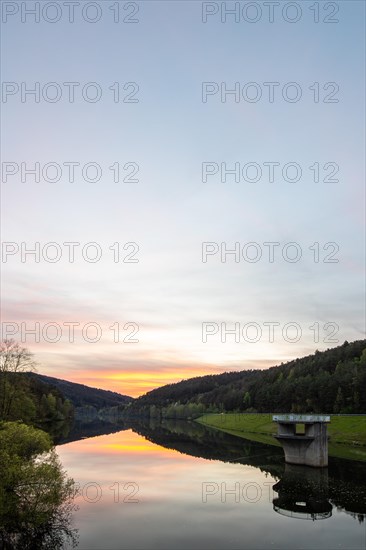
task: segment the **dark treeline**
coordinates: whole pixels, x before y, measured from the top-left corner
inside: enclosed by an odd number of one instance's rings
[[[75,407],[84,407],[88,406],[97,409],[125,405],[133,400],[131,397],[107,390],[91,387],[81,384],[31,372],[26,374],[28,377],[39,380],[56,388],[60,391],[65,398],[69,399]]]
[[[366,339],[350,343],[346,342],[340,346],[302,358],[265,370],[250,370],[197,377],[164,386],[149,392],[133,402],[127,408],[128,414],[168,418],[194,418],[204,413],[229,411],[250,412],[339,413],[348,414],[366,413]]]
[[[264,370],[249,370],[197,377],[158,388],[135,400],[127,396],[29,372],[0,372],[0,420],[19,420],[31,424],[50,423],[72,417],[76,411],[78,416],[109,421],[131,416],[147,416],[155,418],[195,418],[207,412],[271,412],[365,414],[366,410],[366,339],[350,343],[346,342],[340,346]]]

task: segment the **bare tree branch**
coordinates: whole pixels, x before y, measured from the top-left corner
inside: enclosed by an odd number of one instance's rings
[[[33,358],[33,355],[27,348],[23,347],[12,339],[8,339],[0,343],[0,372],[6,373],[7,372],[25,372],[34,371],[36,368],[36,363]]]

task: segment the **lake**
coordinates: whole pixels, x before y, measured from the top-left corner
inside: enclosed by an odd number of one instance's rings
[[[218,550],[225,549],[366,549],[366,464],[331,458],[327,470],[285,465],[282,449],[249,441],[207,428],[194,422],[166,421],[145,423],[131,423],[120,431],[58,444],[57,450],[66,471],[80,486],[76,501],[79,508],[73,515],[73,523],[79,534],[79,549],[88,550],[124,549],[128,550],[177,549]],[[82,437],[80,427],[74,437]]]

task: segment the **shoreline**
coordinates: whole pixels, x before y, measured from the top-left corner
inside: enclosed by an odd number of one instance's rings
[[[272,436],[278,431],[276,425],[272,420],[272,414],[264,413],[249,414],[241,413],[212,413],[203,415],[195,420],[197,422],[206,426],[211,427],[238,437],[274,446],[281,447],[280,443]],[[366,462],[366,415],[359,415],[355,416],[345,415],[331,415],[331,421],[328,426],[329,442],[328,452],[330,457],[333,457]]]

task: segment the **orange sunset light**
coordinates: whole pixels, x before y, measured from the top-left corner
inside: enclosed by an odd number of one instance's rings
[[[83,449],[86,454],[103,455],[110,455],[123,453],[124,455],[128,454],[137,455],[152,455],[162,458],[174,454],[179,454],[181,459],[189,461],[193,459],[188,455],[181,455],[177,450],[163,447],[142,438],[131,430],[126,430],[117,434],[103,435],[96,438],[85,439],[83,442]],[[64,447],[69,450],[78,449],[78,441],[69,443]]]
[[[82,371],[76,376],[65,375],[65,378],[71,381],[102,389],[113,391],[133,397],[137,397],[162,385],[178,382],[186,378],[211,374],[217,374],[217,368],[213,367],[209,369],[186,368],[182,369],[173,369],[166,371],[140,371],[128,372],[102,371]]]

